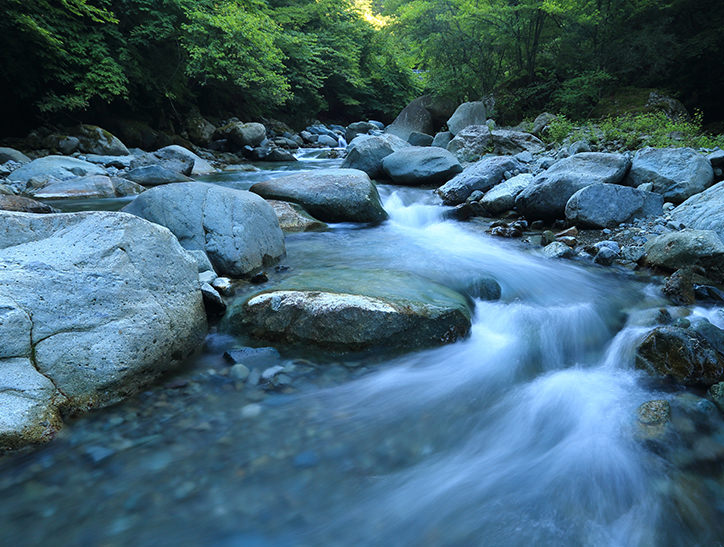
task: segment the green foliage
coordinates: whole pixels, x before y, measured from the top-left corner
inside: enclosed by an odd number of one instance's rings
[[[724,147],[724,136],[720,135],[715,136],[704,133],[702,126],[703,116],[699,110],[692,121],[673,121],[661,112],[655,112],[606,118],[598,122],[588,122],[577,126],[564,115],[561,115],[547,127],[546,141],[560,143],[566,141],[573,142],[583,140],[600,145],[631,150],[639,149],[646,146],[658,148],[675,147],[684,147],[705,148]]]
[[[579,118],[588,117],[600,100],[605,88],[614,81],[614,77],[602,70],[594,70],[585,72],[564,82],[553,95],[554,104],[560,111],[569,116]]]

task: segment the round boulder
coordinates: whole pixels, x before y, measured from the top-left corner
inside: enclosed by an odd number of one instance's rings
[[[565,210],[566,219],[572,224],[595,228],[603,228],[616,226],[624,222],[628,222],[634,219],[663,214],[663,197],[659,194],[614,184],[601,183],[585,187],[577,192],[568,200]]]
[[[383,171],[395,184],[414,185],[437,185],[445,182],[462,171],[462,167],[456,158],[449,152],[443,149],[435,147],[424,147],[410,146],[385,157],[382,163]]]

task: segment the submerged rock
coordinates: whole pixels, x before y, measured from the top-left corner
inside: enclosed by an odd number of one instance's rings
[[[382,206],[376,187],[364,171],[352,169],[326,169],[306,172],[258,183],[251,187],[251,191],[267,199],[287,201],[299,204],[312,216],[325,222],[378,222],[386,219],[387,215]]]
[[[0,421],[0,445],[12,447],[47,440],[59,426],[58,410],[80,411],[117,402],[181,362],[200,345],[206,333],[206,320],[199,290],[196,265],[168,230],[128,214],[103,212],[41,215],[0,212],[0,353],[1,416]]]
[[[238,277],[252,273],[263,266],[274,264],[285,252],[284,237],[273,209],[266,201],[252,193],[205,183],[192,182],[164,185],[145,191],[123,210],[166,227],[175,235],[184,248],[205,251],[217,273]]]
[[[471,324],[471,308],[467,300],[459,293],[422,277],[407,273],[376,270],[338,270],[311,271],[289,278],[273,289],[255,295],[231,311],[230,323],[233,329],[249,330],[255,337],[316,346],[333,350],[361,350],[373,348],[413,348],[439,345],[452,342],[467,335]]]

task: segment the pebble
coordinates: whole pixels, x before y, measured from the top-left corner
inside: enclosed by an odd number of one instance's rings
[[[246,381],[248,385],[254,386],[258,385],[261,378],[261,373],[257,370],[256,369],[251,371]]]
[[[253,418],[257,417],[261,414],[262,410],[262,406],[256,403],[251,403],[241,408],[241,414],[242,418]]]
[[[241,363],[237,363],[230,368],[230,376],[235,379],[239,380],[244,381],[249,377],[250,371],[247,366]]]
[[[277,375],[281,374],[285,370],[283,366],[277,365],[276,366],[270,367],[264,370],[261,374],[261,379],[268,381],[272,379]]]

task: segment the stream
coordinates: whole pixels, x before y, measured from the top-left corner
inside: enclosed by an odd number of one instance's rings
[[[519,241],[491,238],[482,223],[444,220],[444,209],[430,189],[378,185],[389,220],[378,226],[332,224],[329,231],[287,235],[287,273],[321,268],[382,269],[416,273],[467,294],[476,301],[471,336],[452,345],[394,355],[374,354],[337,357],[277,348],[293,382],[270,389],[245,385],[229,376],[224,351],[250,342],[224,333],[223,325],[213,326],[201,353],[185,368],[119,405],[70,420],[51,444],[0,457],[0,537],[5,545],[197,545],[230,546],[324,545],[582,546],[718,545],[724,537],[724,420],[674,391],[665,392],[634,366],[634,348],[650,328],[645,319],[667,305],[650,279],[622,270],[548,259]],[[637,437],[637,407],[648,400],[676,398],[694,429],[702,432],[703,447],[675,437],[654,451]],[[297,164],[259,165],[263,170],[226,172],[199,179],[246,190],[252,183],[299,170],[338,167],[342,160],[317,159],[318,151],[307,151]],[[88,200],[52,204],[65,210],[120,209],[128,200]],[[476,300],[476,286],[490,276],[503,288],[500,301]],[[236,298],[270,287],[286,273],[271,269],[269,283],[240,291]],[[724,327],[720,310],[696,310]]]

